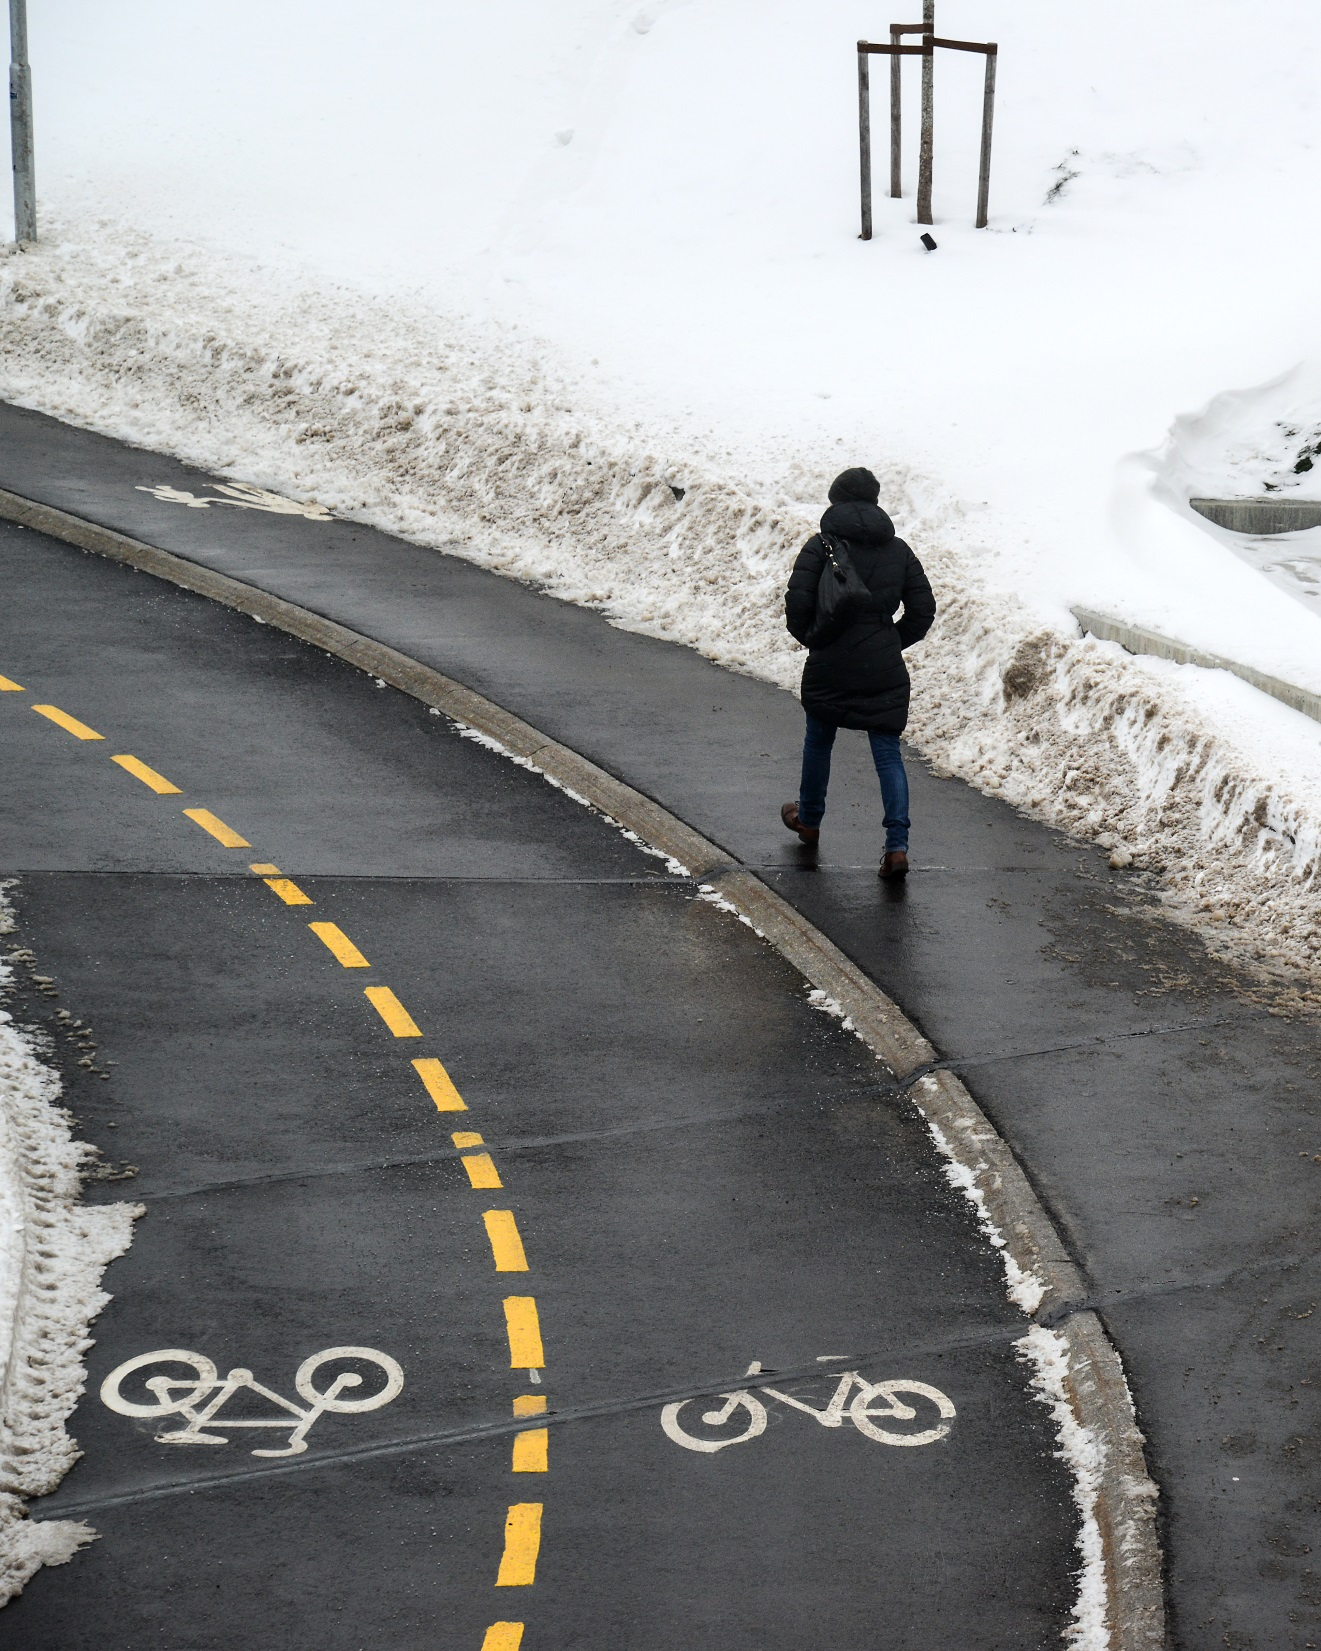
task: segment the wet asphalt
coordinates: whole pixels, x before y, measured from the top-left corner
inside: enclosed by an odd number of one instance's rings
[[[226,508],[189,509],[140,490],[165,484],[203,496],[211,479],[193,468],[12,408],[0,407],[0,484],[247,580],[388,643],[477,689],[660,801],[761,874],[872,975],[950,1060],[1015,1151],[1090,1281],[1094,1301],[1125,1361],[1161,1499],[1172,1646],[1300,1651],[1321,1643],[1317,1384],[1321,1384],[1321,1033],[1286,981],[1269,986],[1215,958],[1164,910],[1155,877],[1108,868],[1102,855],[912,761],[915,870],[899,898],[878,891],[879,811],[863,741],[840,742],[821,855],[805,856],[779,826],[778,805],[794,792],[802,716],[792,696],[716,668],[691,651],[614,629],[600,617],[462,561],[350,522],[325,523]]]
[[[69,1424],[85,1454],[37,1516],[86,1518],[100,1537],[64,1567],[39,1571],[0,1619],[5,1644],[27,1651],[194,1651],[276,1644],[288,1651],[471,1649],[543,1648],[1000,1650],[1057,1646],[1073,1599],[1075,1518],[1048,1411],[1031,1395],[999,1266],[911,1108],[888,1095],[865,1048],[808,1003],[803,982],[755,935],[583,807],[373,679],[217,605],[34,533],[0,523],[0,670],[24,688],[0,695],[0,859],[24,952],[9,1010],[44,1037],[81,1135],[103,1153],[89,1199],[143,1204],[133,1247],[109,1268],[85,1394]],[[216,1443],[160,1441],[186,1418],[120,1414],[99,1395],[124,1363],[170,1349],[253,1374],[209,1424]],[[867,1423],[900,1439],[942,1424],[938,1401],[918,1392],[906,1421],[875,1383],[916,1380],[952,1406],[948,1434],[925,1445],[889,1443],[766,1394],[719,1424],[702,1418],[757,1360],[762,1382],[820,1413],[851,1370]],[[368,1351],[326,1363],[312,1393],[347,1371],[371,1398],[396,1363],[403,1390],[378,1409],[314,1415],[300,1456],[253,1457],[290,1441],[299,1366],[337,1347]],[[170,1392],[204,1402],[177,1357],[123,1375],[119,1392],[146,1408]],[[534,1300],[544,1366],[515,1364],[504,1303]],[[515,1473],[514,1402],[546,1399],[545,1437]],[[468,1110],[439,1111],[411,1062],[439,1060]],[[421,1034],[397,1038],[364,996],[366,986],[392,989]],[[486,1214],[514,1223],[527,1270],[501,1270]],[[345,968],[307,925],[334,922],[368,964]],[[248,842],[226,848],[181,812],[205,807]],[[110,759],[132,754],[181,789],[161,796]],[[276,865],[312,903],[286,906],[252,865]],[[82,741],[30,708],[54,704],[106,737]],[[486,1154],[500,1186],[474,1186],[460,1154]],[[540,1518],[534,1564],[505,1521]],[[225,1427],[286,1416],[285,1430]]]

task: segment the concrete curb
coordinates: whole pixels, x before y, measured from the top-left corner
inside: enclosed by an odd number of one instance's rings
[[[1284,497],[1277,495],[1263,495],[1246,498],[1224,499],[1193,497],[1186,502],[1193,511],[1228,531],[1250,536],[1271,536],[1312,529],[1321,524],[1321,501]]]
[[[930,1071],[938,1053],[890,999],[820,931],[736,859],[649,798],[483,697],[399,652],[253,586],[48,506],[0,490],[0,517],[161,578],[278,628],[365,671],[496,742],[670,857],[728,902],[811,984],[839,1004],[855,1031],[906,1088],[971,1181],[1014,1262],[1043,1285],[1035,1317],[1058,1331],[1069,1347],[1071,1408],[1100,1448],[1094,1513],[1101,1531],[1110,1651],[1151,1651],[1165,1644],[1162,1566],[1155,1521],[1156,1486],[1151,1482],[1122,1364],[1097,1315],[1087,1308],[1083,1276],[1014,1155],[959,1079],[947,1071]]]
[[[1083,631],[1101,640],[1117,642],[1133,655],[1147,654],[1184,664],[1192,664],[1206,669],[1228,671],[1266,694],[1321,723],[1321,695],[1263,673],[1222,656],[1206,653],[1155,632],[1081,608],[1073,608],[1071,612]]]

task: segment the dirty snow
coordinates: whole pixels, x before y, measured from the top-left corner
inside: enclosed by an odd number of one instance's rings
[[[914,1087],[913,1098],[939,1151],[945,1160],[943,1168],[948,1183],[961,1193],[971,1204],[984,1237],[998,1253],[1004,1270],[1007,1296],[1028,1316],[1038,1308],[1045,1294],[1045,1283],[1038,1275],[1020,1264],[1008,1246],[1005,1238],[988,1211],[983,1193],[978,1183],[978,1166],[969,1163],[921,1105],[921,1093],[934,1082],[925,1077]]]
[[[80,1173],[96,1150],[71,1138],[69,1114],[58,1104],[61,1086],[57,1073],[43,1059],[37,1035],[14,1024],[9,1010],[0,1009],[0,1606],[19,1591],[41,1565],[63,1564],[97,1534],[83,1522],[27,1519],[26,1499],[52,1492],[81,1453],[64,1426],[86,1383],[83,1356],[92,1344],[87,1329],[110,1298],[98,1286],[104,1267],[130,1245],[132,1223],[142,1206],[79,1204]],[[12,914],[0,885],[0,938],[13,934]],[[12,981],[12,961],[0,961],[0,1000]]]
[[[1100,1478],[1102,1445],[1096,1434],[1079,1420],[1070,1401],[1067,1380],[1069,1371],[1067,1342],[1058,1333],[1036,1324],[1014,1343],[1020,1357],[1031,1366],[1033,1391],[1049,1407],[1056,1430],[1057,1455],[1068,1466],[1079,1525],[1077,1544],[1079,1563],[1071,1622],[1065,1636],[1076,1651],[1110,1651],[1103,1548],[1095,1507]],[[925,1077],[914,1086],[913,1098],[943,1159],[946,1179],[970,1202],[983,1235],[1000,1257],[1009,1299],[1028,1316],[1037,1310],[1045,1294],[1044,1280],[1018,1262],[988,1210],[978,1179],[978,1166],[969,1162],[922,1107],[922,1094],[934,1081]]]
[[[1032,1385],[1039,1399],[1050,1409],[1056,1429],[1059,1457],[1069,1468],[1079,1522],[1077,1592],[1066,1637],[1076,1651],[1110,1651],[1103,1542],[1095,1508],[1102,1470],[1101,1445],[1092,1431],[1078,1422],[1068,1396],[1069,1359],[1067,1343],[1060,1333],[1035,1325],[1014,1344],[1021,1358],[1032,1367]]]
[[[743,912],[739,906],[709,883],[698,884],[697,899],[733,916],[741,923],[750,929],[760,939],[766,939],[765,933]]]
[[[837,1000],[821,989],[811,988],[807,994],[808,1001],[813,1008],[841,1022],[844,1031],[856,1031],[855,1025],[848,1013]]]
[[[647,842],[633,831],[531,760],[514,752],[497,739],[453,718],[447,718],[451,725],[460,736],[502,756],[514,764],[537,775],[572,801],[588,810],[614,829],[626,840],[646,855],[662,860],[671,875],[688,879],[691,875],[689,869],[673,856]],[[433,707],[430,714],[439,716],[444,714]]]

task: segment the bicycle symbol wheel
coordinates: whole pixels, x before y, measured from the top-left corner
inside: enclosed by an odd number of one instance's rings
[[[699,1437],[686,1431],[679,1423],[680,1412],[688,1405],[706,1403],[702,1400],[686,1400],[664,1406],[661,1415],[662,1429],[673,1442],[688,1449],[704,1453],[712,1453],[759,1436],[764,1432],[767,1424],[766,1407],[748,1391],[739,1392],[722,1396],[728,1401],[721,1409],[707,1410],[700,1415],[700,1423],[712,1428],[722,1428],[730,1421],[737,1409],[742,1408],[748,1411],[748,1424],[743,1432],[733,1435]]]
[[[177,1413],[196,1405],[217,1383],[217,1370],[213,1362],[203,1355],[180,1349],[165,1349],[139,1355],[120,1365],[107,1376],[100,1389],[100,1397],[107,1407],[122,1415],[144,1418]],[[156,1395],[155,1401],[149,1404],[125,1398],[120,1390],[124,1379],[135,1372],[157,1363],[187,1365],[195,1374],[195,1379],[162,1375],[147,1379],[145,1387]]]
[[[403,1389],[404,1377],[400,1364],[377,1350],[362,1347],[346,1346],[323,1350],[304,1361],[295,1375],[295,1389],[305,1401],[323,1411],[349,1413],[370,1411],[388,1404]],[[361,1361],[375,1365],[385,1374],[384,1386],[364,1398],[344,1399],[337,1396],[343,1387],[359,1387],[364,1379],[354,1371],[343,1372],[319,1390],[314,1379],[324,1365],[343,1360]]]
[[[932,1386],[915,1380],[889,1380],[874,1384],[862,1382],[849,1407],[850,1418],[859,1431],[874,1441],[896,1446],[920,1446],[936,1442],[950,1433],[950,1421],[957,1413],[950,1398]],[[918,1418],[919,1408],[899,1395],[911,1396],[935,1406],[940,1420],[937,1425],[929,1425],[918,1432],[901,1432],[875,1426],[875,1420],[910,1422]],[[885,1408],[878,1408],[875,1401],[879,1398],[886,1400]]]

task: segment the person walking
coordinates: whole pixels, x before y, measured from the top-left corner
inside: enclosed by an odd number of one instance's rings
[[[821,519],[821,532],[809,539],[797,557],[785,597],[787,629],[809,651],[800,686],[806,724],[799,798],[782,806],[781,819],[806,845],[817,845],[825,806],[834,741],[839,728],[866,730],[881,788],[886,838],[878,876],[887,880],[906,877],[910,825],[908,787],[899,740],[908,718],[910,682],[902,651],[925,637],[933,622],[937,606],[921,564],[879,505],[879,481],[868,469],[852,467],[837,477],[829,489],[830,506]],[[822,576],[836,580],[845,594],[834,614],[823,614]]]

